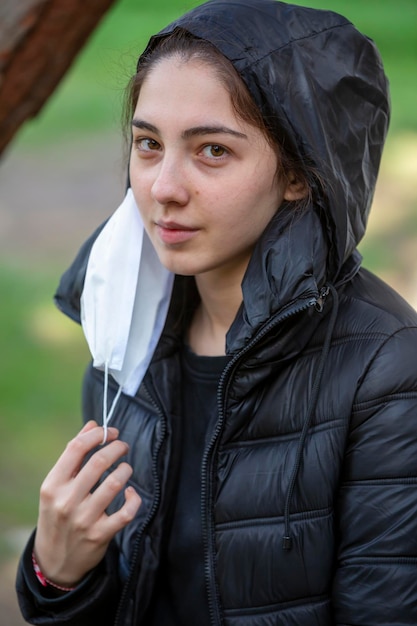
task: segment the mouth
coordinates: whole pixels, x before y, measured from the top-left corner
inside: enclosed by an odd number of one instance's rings
[[[156,229],[159,237],[162,242],[167,245],[173,245],[183,243],[193,238],[198,233],[199,229],[182,224],[170,221],[161,221],[156,222]]]

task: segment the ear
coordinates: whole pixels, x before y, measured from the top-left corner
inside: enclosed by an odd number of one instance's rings
[[[283,198],[288,201],[293,201],[300,200],[304,198],[308,195],[308,186],[305,180],[298,178],[294,171],[290,171],[287,178],[286,185]]]

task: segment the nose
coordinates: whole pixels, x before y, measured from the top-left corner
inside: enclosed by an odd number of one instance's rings
[[[185,174],[185,168],[178,157],[165,155],[159,164],[156,172],[156,176],[151,187],[151,195],[155,201],[162,205],[173,203],[181,206],[187,204],[189,198],[189,194],[187,182]]]

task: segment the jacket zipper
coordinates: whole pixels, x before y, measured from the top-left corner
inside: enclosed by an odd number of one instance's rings
[[[304,297],[301,301],[279,314],[263,328],[258,333],[226,366],[220,379],[217,394],[218,418],[215,430],[208,446],[205,451],[202,464],[202,492],[201,497],[204,555],[205,553],[205,575],[208,598],[210,619],[212,626],[221,626],[223,619],[220,612],[220,605],[218,585],[214,575],[215,569],[215,534],[210,512],[213,508],[212,481],[208,481],[208,472],[212,470],[212,464],[221,432],[223,428],[224,416],[224,406],[228,387],[232,379],[232,375],[238,362],[272,330],[288,318],[313,306],[320,312],[323,308],[323,302],[328,293],[328,288],[324,287],[320,292],[319,296]]]
[[[209,466],[213,459],[218,438],[222,430],[224,418],[223,400],[226,396],[226,384],[230,383],[233,371],[238,362],[260,341],[274,328],[288,318],[313,306],[317,306],[318,310],[322,310],[322,302],[328,292],[323,287],[318,298],[314,296],[305,298],[296,306],[289,308],[266,325],[227,365],[220,379],[217,395],[217,401],[219,417],[213,436],[204,454],[202,464],[202,512],[203,542],[205,557],[205,573],[209,607],[210,619],[213,626],[219,626],[223,621],[220,612],[219,592],[216,580],[210,574],[215,571],[214,556],[214,549],[215,539],[213,525],[206,512],[212,510],[212,492],[207,480]],[[149,399],[161,419],[161,435],[160,442],[153,459],[152,471],[155,478],[155,496],[153,505],[136,538],[132,553],[130,569],[128,578],[123,588],[115,620],[113,626],[124,626],[121,620],[131,590],[138,559],[141,542],[145,532],[156,512],[159,505],[161,489],[157,468],[157,463],[160,451],[166,435],[166,425],[165,414],[144,383],[144,388]],[[207,501],[209,506],[204,506]]]
[[[138,531],[132,551],[130,568],[128,577],[123,587],[114,623],[114,626],[125,626],[122,620],[124,609],[130,595],[134,577],[137,568],[137,564],[141,542],[145,531],[149,525],[156,512],[159,505],[161,490],[157,467],[158,460],[160,451],[166,435],[166,421],[164,412],[154,399],[154,398],[144,383],[143,387],[151,403],[155,408],[158,414],[161,418],[161,434],[160,441],[153,458],[152,469],[152,473],[155,478],[155,495],[153,504],[144,522],[140,531]]]

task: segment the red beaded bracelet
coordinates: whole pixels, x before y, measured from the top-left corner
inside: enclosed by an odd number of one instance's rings
[[[54,583],[45,577],[42,573],[36,559],[34,552],[32,552],[32,562],[34,571],[37,578],[40,584],[44,587],[50,586],[61,591],[66,592],[72,591],[76,587],[65,587]]]

